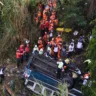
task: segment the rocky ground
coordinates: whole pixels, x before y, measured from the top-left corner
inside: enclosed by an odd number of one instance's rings
[[[16,96],[32,96],[32,92],[29,92],[29,89],[28,91],[24,85],[24,80],[20,77],[22,77],[24,71],[24,67],[26,63],[24,65],[23,63],[23,67],[22,65],[18,70],[16,67],[16,65],[12,64],[8,64],[5,71],[5,78],[3,83],[1,84],[0,85],[0,96],[4,96],[4,92],[5,94],[4,89],[4,85],[8,85],[9,88],[12,89]],[[6,94],[5,96],[7,96]]]

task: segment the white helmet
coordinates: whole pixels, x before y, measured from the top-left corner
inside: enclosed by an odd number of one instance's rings
[[[37,46],[38,45],[33,46],[36,48]]]

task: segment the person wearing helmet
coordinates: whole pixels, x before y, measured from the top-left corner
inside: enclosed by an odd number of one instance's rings
[[[26,61],[28,61],[30,54],[30,49],[28,43],[25,48],[25,53]]]
[[[42,37],[39,37],[38,44],[39,51],[42,47],[44,50],[43,40],[42,42]]]
[[[32,54],[35,54],[33,55],[38,54],[39,50],[37,45],[35,45],[33,49]]]
[[[51,55],[54,56],[54,52],[55,40],[53,37],[51,41],[50,40],[51,50]]]
[[[24,59],[25,52],[24,47],[24,45],[22,43],[19,48],[21,55],[21,63],[23,63]]]
[[[16,51],[16,58],[17,64],[17,68],[19,68],[21,62],[21,58],[22,54],[19,49],[17,50]]]
[[[39,55],[42,55],[44,53],[44,49],[42,47],[39,51]]]
[[[45,22],[45,31],[49,32],[48,31],[49,25],[49,21],[47,19]]]
[[[58,46],[58,59],[62,58],[61,57],[61,54],[62,44],[60,43],[56,46]]]
[[[69,69],[70,63],[70,59],[68,58],[67,57],[64,61],[64,66],[66,70],[64,71],[68,71]]]
[[[44,48],[46,48],[48,41],[48,35],[46,31],[43,37],[44,43]]]
[[[83,79],[83,85],[86,85],[90,77],[90,72],[88,72],[84,74]]]
[[[44,35],[45,29],[45,25],[44,21],[41,21],[40,26],[41,33],[41,37],[45,36]]]
[[[64,64],[62,60],[63,59],[59,59],[58,63],[57,61],[58,66],[57,71],[57,78],[60,79],[61,77],[62,67],[63,69]]]
[[[58,45],[58,44],[62,43],[63,40],[62,39],[60,35],[58,35],[55,40],[56,40],[56,44]]]

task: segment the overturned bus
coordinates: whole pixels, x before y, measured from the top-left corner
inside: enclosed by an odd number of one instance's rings
[[[45,57],[44,55],[33,55],[29,60],[29,61],[25,68],[24,72],[25,84],[27,88],[35,93],[36,94],[45,96],[44,95],[46,92],[46,96],[59,96],[55,94],[60,93],[60,88],[59,90],[58,85],[62,83],[62,84],[66,82],[68,86],[68,96],[83,96],[82,92],[73,87],[74,83],[74,80],[70,74],[73,70],[74,72],[74,73],[78,74],[77,70],[78,71],[81,71],[77,68],[75,68],[77,67],[71,64],[71,67],[68,69],[71,71],[64,72],[61,79],[57,79],[56,77],[57,71],[57,62],[53,59],[49,57]]]

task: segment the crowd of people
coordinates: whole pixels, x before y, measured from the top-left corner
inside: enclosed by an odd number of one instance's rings
[[[25,45],[23,44],[22,43],[16,51],[16,55],[17,63],[17,68],[21,67],[20,66],[20,63],[21,65],[24,61],[24,60],[28,61],[30,55],[30,51],[29,42],[26,41]]]
[[[57,78],[60,79],[61,77],[61,72],[63,68],[63,71],[66,67],[63,62],[62,59],[65,59],[65,63],[69,63],[70,56],[71,57],[72,57],[74,53],[78,54],[83,50],[84,42],[84,36],[80,36],[80,37],[76,43],[73,38],[70,43],[67,45],[66,46],[66,42],[64,42],[61,36],[61,34],[57,33],[56,35],[56,29],[58,26],[58,22],[57,13],[55,9],[57,5],[56,4],[56,0],[49,0],[47,4],[45,6],[40,2],[38,3],[37,10],[35,16],[35,21],[38,26],[40,26],[40,37],[38,39],[37,44],[35,44],[33,49],[32,51],[32,55],[38,54],[42,55],[43,54],[47,57],[49,57],[56,60],[58,65],[57,72]],[[29,42],[28,41],[25,45],[23,44],[20,45],[16,52],[17,66],[19,69],[20,63],[23,63],[24,60],[28,61],[30,52]],[[55,37],[54,35],[55,33]],[[67,59],[68,57],[69,59]]]

